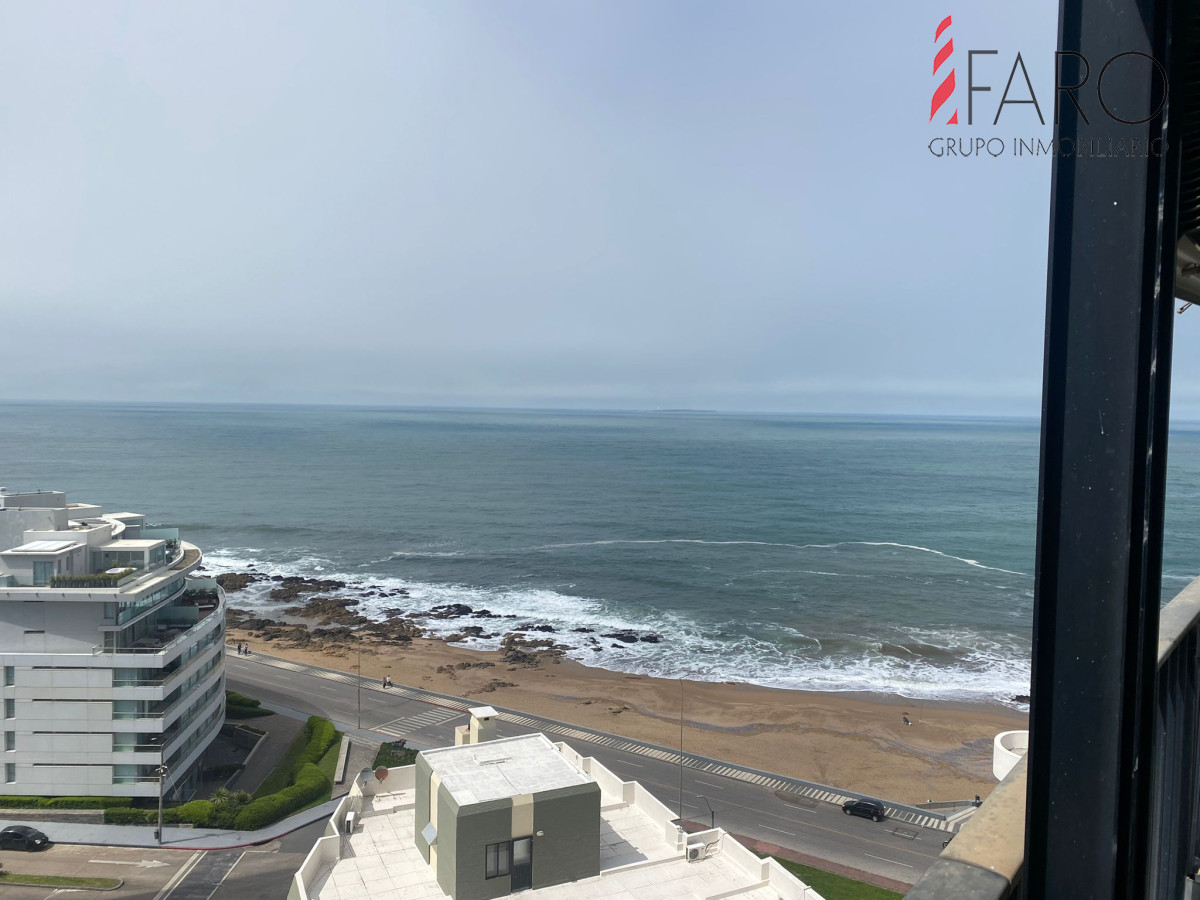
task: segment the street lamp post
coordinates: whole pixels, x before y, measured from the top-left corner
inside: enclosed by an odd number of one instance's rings
[[[361,731],[361,694],[362,686],[361,663],[361,653],[362,655],[361,643],[359,643],[358,651],[357,674],[357,726]]]
[[[156,841],[160,844],[162,843],[163,823],[164,780],[169,768],[163,762],[154,770],[158,778],[158,813],[156,833]]]

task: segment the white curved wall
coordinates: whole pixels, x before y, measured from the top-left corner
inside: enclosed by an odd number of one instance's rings
[[[1025,730],[1015,730],[1001,733],[994,738],[993,765],[993,773],[997,781],[1002,781],[1027,751],[1029,731]]]

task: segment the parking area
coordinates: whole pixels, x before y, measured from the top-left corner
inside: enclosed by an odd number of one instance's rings
[[[126,848],[86,845],[56,845],[39,852],[2,851],[0,860],[6,872],[28,874],[120,878],[126,883],[115,891],[79,893],[73,895],[111,898],[115,900],[152,900],[194,855],[193,851]],[[5,900],[39,900],[67,893],[63,888],[4,885],[2,891]]]

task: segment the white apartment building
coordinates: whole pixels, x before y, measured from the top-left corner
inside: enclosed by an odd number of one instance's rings
[[[160,765],[165,765],[164,791],[169,796],[181,793],[196,778],[203,753],[224,722],[224,593],[214,580],[190,577],[203,559],[200,549],[180,539],[176,529],[148,527],[142,514],[105,512],[100,506],[67,502],[65,493],[49,491],[11,493],[0,487],[0,690],[3,700],[3,777],[0,794],[62,796],[158,796]]]

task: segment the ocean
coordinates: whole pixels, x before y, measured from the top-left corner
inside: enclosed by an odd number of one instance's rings
[[[145,513],[205,549],[208,572],[243,571],[340,579],[380,589],[407,588],[408,598],[368,598],[359,609],[370,616],[398,603],[415,612],[454,602],[548,626],[582,663],[628,672],[828,691],[871,691],[921,698],[1007,702],[1028,692],[1039,430],[1035,420],[810,417],[690,412],[633,413],[252,406],[81,405],[0,404],[0,483],[10,489],[65,489],[72,500]],[[1200,569],[1194,541],[1200,522],[1200,426],[1177,426],[1171,436],[1164,600],[1178,592]],[[477,623],[494,632],[495,620],[429,619],[429,630],[444,635]],[[233,594],[233,605],[265,612],[279,607],[260,590]],[[662,636],[658,643],[592,640],[594,634],[625,629]],[[496,636],[467,645],[495,647]]]

